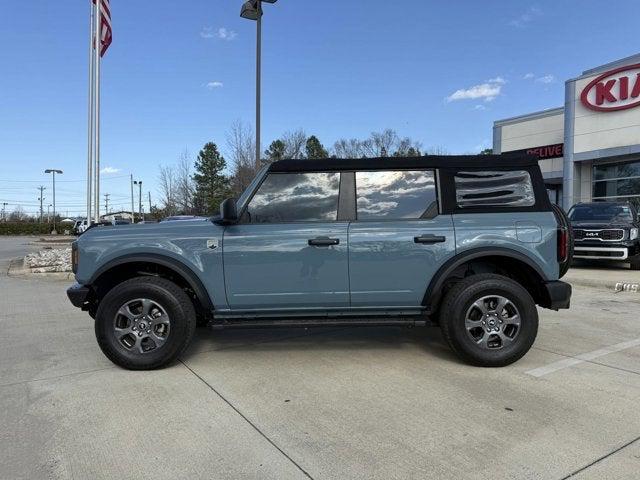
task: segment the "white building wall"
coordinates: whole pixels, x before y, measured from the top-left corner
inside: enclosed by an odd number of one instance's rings
[[[540,146],[556,144],[564,142],[564,114],[562,109],[558,109],[555,114],[529,118],[524,118],[520,121],[516,121],[497,125],[501,125],[501,152],[511,151]]]

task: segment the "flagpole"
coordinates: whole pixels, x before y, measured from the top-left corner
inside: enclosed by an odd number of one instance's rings
[[[95,34],[94,39],[95,43],[94,54],[94,120],[94,182],[94,217],[95,223],[99,223],[100,219],[100,206],[99,202],[100,198],[100,76],[101,44],[102,35],[101,26],[101,0],[96,0],[95,13],[94,17],[95,25],[94,23]]]
[[[86,218],[88,227],[92,221],[92,202],[93,160],[93,122],[94,116],[93,112],[94,100],[93,92],[94,76],[94,59],[93,55],[94,29],[94,13],[95,7],[91,0],[89,0],[90,9],[89,48],[89,76],[88,99],[88,141],[87,164],[87,213]]]

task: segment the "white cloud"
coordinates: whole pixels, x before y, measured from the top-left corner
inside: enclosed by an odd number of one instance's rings
[[[118,173],[122,170],[121,169],[108,166],[100,170],[100,173],[103,174],[113,174]]]
[[[501,76],[497,76],[497,77],[487,80],[487,83],[491,83],[504,85],[506,82],[506,80],[502,77]]]
[[[556,79],[555,80],[555,76],[551,74],[548,74],[541,77],[536,78],[536,82],[547,84],[554,83]]]
[[[224,27],[221,27],[216,30],[212,27],[208,26],[203,28],[200,33],[200,36],[205,39],[209,39],[216,38],[227,41],[232,41],[237,37],[237,33],[233,30],[228,29]]]
[[[542,11],[538,7],[532,6],[527,9],[524,13],[513,19],[509,23],[509,25],[514,27],[521,28],[525,26],[533,21],[542,15]]]
[[[212,27],[204,27],[200,33],[200,37],[207,39],[213,38],[216,36],[214,31]]]
[[[220,27],[217,32],[217,36],[218,38],[226,41],[230,41],[234,40],[237,36],[236,32],[232,30],[229,30],[223,27]]]
[[[220,88],[224,87],[223,82],[217,81],[207,82],[206,87],[211,90],[213,89]]]
[[[485,102],[489,102],[493,100],[501,94],[502,86],[507,82],[501,77],[500,76],[488,80],[484,83],[476,85],[466,89],[461,89],[457,90],[446,98],[447,102],[470,99],[484,99]]]
[[[486,108],[485,106],[481,104],[478,104],[474,106],[474,110],[485,110]]]
[[[534,73],[529,72],[524,75],[523,78],[525,80],[533,79],[535,77]]]

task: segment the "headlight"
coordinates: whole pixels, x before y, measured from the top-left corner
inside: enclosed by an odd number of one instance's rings
[[[639,233],[639,229],[637,228],[631,228],[629,232],[629,238],[630,240],[634,240],[638,238]]]

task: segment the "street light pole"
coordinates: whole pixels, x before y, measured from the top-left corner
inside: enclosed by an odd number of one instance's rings
[[[256,21],[256,74],[256,151],[255,153],[256,169],[259,169],[261,165],[260,161],[261,153],[261,68],[262,16],[263,12],[262,7],[262,2],[274,3],[278,0],[248,0],[243,5],[241,11],[241,17],[247,19]]]
[[[63,170],[53,169],[47,169],[46,171],[45,169],[45,174],[51,173],[52,175],[53,189],[53,219],[54,227],[51,233],[55,235],[56,233],[57,235],[56,226],[56,198],[55,181],[55,177],[56,173],[59,174],[63,174]]]
[[[134,184],[139,186],[139,221],[143,220],[142,219],[142,197],[141,199],[142,191],[142,181],[134,181]]]

